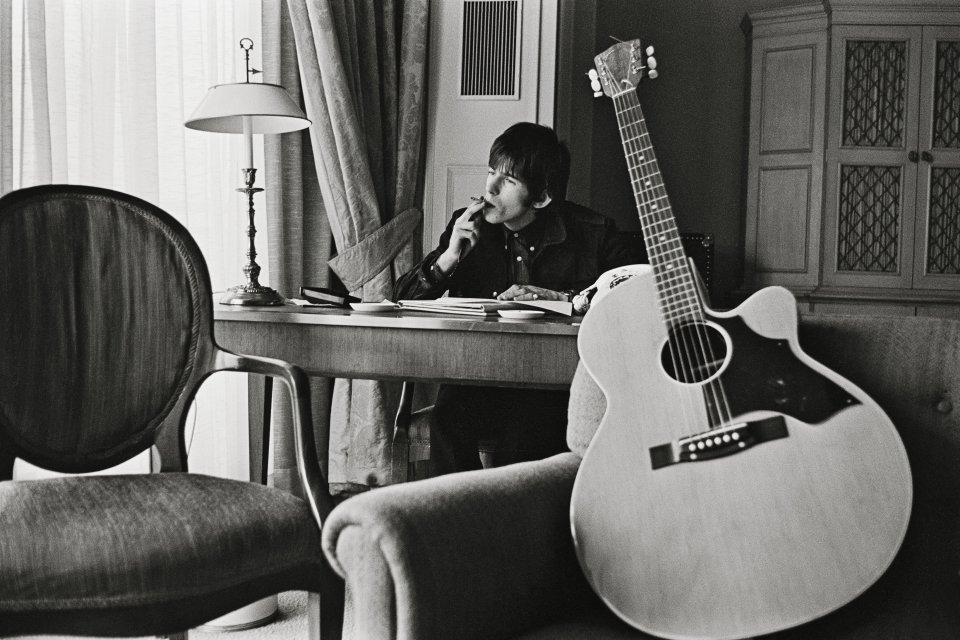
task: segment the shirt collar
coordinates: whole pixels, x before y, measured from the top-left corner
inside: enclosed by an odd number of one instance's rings
[[[509,240],[514,238],[514,233],[519,233],[518,239],[525,245],[542,247],[563,242],[566,238],[566,231],[558,211],[553,202],[538,211],[533,222],[517,232],[512,231],[504,225],[503,229],[505,238]]]

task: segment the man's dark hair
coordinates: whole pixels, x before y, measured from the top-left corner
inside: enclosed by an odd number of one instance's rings
[[[489,166],[515,176],[525,182],[533,202],[540,200],[545,192],[555,199],[562,199],[565,191],[564,168],[565,149],[552,128],[529,122],[520,122],[509,127],[494,141],[489,154]]]

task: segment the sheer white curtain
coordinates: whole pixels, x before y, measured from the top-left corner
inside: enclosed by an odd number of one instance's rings
[[[126,192],[157,204],[184,223],[197,240],[208,263],[215,291],[243,282],[242,266],[246,261],[246,203],[235,189],[242,186],[242,137],[189,130],[182,126],[211,85],[245,80],[244,62],[239,40],[244,36],[254,40],[253,66],[260,66],[261,0],[0,0],[0,192],[44,183],[75,183],[102,186]],[[196,470],[242,478],[246,453],[246,394],[243,376],[219,373],[205,385],[197,402],[197,424],[204,425],[192,441],[191,467]],[[266,201],[257,201],[259,263],[267,269]],[[255,163],[263,168],[261,140],[256,136]],[[260,280],[270,282],[266,270]]]

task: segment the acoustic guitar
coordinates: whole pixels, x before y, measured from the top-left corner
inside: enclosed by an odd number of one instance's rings
[[[581,360],[606,396],[607,409],[577,474],[571,502],[571,525],[579,561],[594,590],[621,619],[643,631],[666,638],[746,638],[796,626],[829,613],[856,598],[881,576],[896,554],[906,532],[912,500],[912,481],[907,457],[898,433],[882,409],[858,387],[806,355],[798,345],[796,300],[784,287],[763,288],[732,311],[716,312],[704,307],[694,275],[687,261],[635,89],[642,78],[656,74],[656,59],[635,40],[616,44],[595,58],[594,90],[612,97],[651,268],[615,287],[587,313],[578,336]]]

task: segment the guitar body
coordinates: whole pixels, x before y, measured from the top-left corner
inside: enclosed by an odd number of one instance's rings
[[[680,383],[663,364],[668,331],[659,311],[654,275],[648,272],[618,285],[586,315],[578,338],[581,360],[605,394],[608,408],[582,463],[572,492],[571,521],[578,558],[593,589],[624,621],[648,633],[667,638],[747,638],[803,624],[840,607],[866,590],[890,565],[905,535],[912,501],[912,484],[906,453],[894,427],[881,408],[853,384],[805,355],[798,346],[796,304],[790,292],[776,287],[761,290],[732,312],[704,312],[712,334],[721,337],[724,363],[707,381]],[[722,387],[733,423],[749,426],[716,432],[739,439],[698,437],[716,427],[708,417],[715,389]]]

